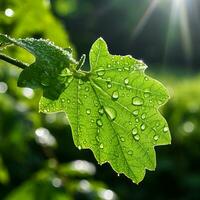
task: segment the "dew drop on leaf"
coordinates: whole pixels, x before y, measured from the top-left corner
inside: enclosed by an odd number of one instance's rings
[[[140,136],[139,135],[135,135],[134,138],[137,142],[138,141],[140,140]]]
[[[104,108],[106,113],[107,113],[108,116],[111,121],[114,121],[115,120],[117,116],[117,112],[114,108],[106,106]]]
[[[84,83],[85,82],[81,79],[79,79],[79,85],[83,85]]]
[[[86,112],[89,116],[91,112],[91,109],[87,109]]]
[[[97,118],[96,123],[99,127],[102,127],[103,125],[102,121],[99,119],[98,120]]]
[[[137,118],[135,120],[137,124],[139,121],[139,119]]]
[[[146,114],[144,112],[141,117],[143,119],[147,118],[146,117]]]
[[[104,112],[103,108],[99,108],[98,111],[101,116],[102,114],[103,116]]]
[[[99,143],[100,141],[99,136],[96,136],[96,139]]]
[[[147,77],[145,77],[144,80],[147,81],[150,79]]]
[[[146,127],[145,124],[142,124],[141,126],[141,130],[144,131]]]
[[[168,132],[169,128],[168,127],[164,127],[163,130],[165,133]]]
[[[119,94],[118,91],[114,91],[112,94],[112,98],[115,100],[117,100],[119,98]]]
[[[136,106],[140,106],[143,105],[144,101],[142,98],[135,96],[137,97],[133,97],[132,100],[132,104]]]
[[[120,72],[123,70],[120,68],[116,69]]]
[[[65,103],[63,102],[65,102],[65,99],[63,98],[61,98],[61,102]]]
[[[89,91],[89,87],[85,87],[85,91],[88,92]]]
[[[120,139],[123,143],[125,141],[124,137],[120,137]]]
[[[73,76],[70,76],[67,81],[69,83],[73,80]]]
[[[124,83],[127,85],[129,82],[128,78],[126,78],[125,80],[124,78]]]
[[[156,142],[159,138],[159,137],[160,136],[156,135],[153,137]]]
[[[83,148],[79,145],[78,148],[80,150]]]
[[[107,88],[109,89],[113,86],[112,85],[109,81],[107,84]]]
[[[133,128],[132,130],[132,134],[135,135],[137,135],[138,131],[137,128]]]
[[[139,112],[138,110],[134,110],[133,113],[134,116],[138,116]]]
[[[132,149],[131,151],[130,149],[128,152],[128,155],[132,155],[133,153]]]
[[[105,74],[105,70],[100,70],[102,71],[98,71],[97,74],[99,76],[103,76]]]
[[[150,92],[149,89],[145,89],[144,94],[145,99],[146,98],[150,96]]]
[[[103,149],[104,148],[103,144],[100,144],[100,149]]]

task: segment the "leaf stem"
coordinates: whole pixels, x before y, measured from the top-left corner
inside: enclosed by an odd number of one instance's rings
[[[4,54],[0,53],[0,59],[5,61],[18,67],[22,69],[24,69],[30,65],[27,64],[22,62],[15,59]]]

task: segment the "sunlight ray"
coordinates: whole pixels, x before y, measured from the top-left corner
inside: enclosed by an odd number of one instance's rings
[[[142,30],[148,21],[153,12],[156,8],[158,4],[159,0],[152,0],[148,7],[147,8],[144,14],[140,19],[133,31],[132,34],[132,39],[136,37]]]

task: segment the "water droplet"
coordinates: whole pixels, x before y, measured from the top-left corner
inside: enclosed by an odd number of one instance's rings
[[[135,96],[137,97],[133,97],[132,100],[132,104],[136,106],[140,106],[143,105],[144,101],[142,98]]]
[[[67,103],[70,103],[70,101],[71,100],[67,99]]]
[[[138,131],[137,128],[133,128],[132,130],[132,134],[135,135],[137,135]]]
[[[119,177],[120,175],[118,172],[117,176]]]
[[[100,70],[102,71],[98,71],[97,74],[99,76],[103,76],[105,74],[105,70]]]
[[[81,79],[79,79],[79,85],[83,85],[84,83],[85,82]]]
[[[164,127],[163,130],[165,133],[168,132],[169,128],[168,127]]]
[[[103,108],[99,108],[98,111],[101,116],[102,114],[103,116],[104,112]]]
[[[150,96],[150,92],[149,89],[145,89],[144,94],[145,99],[146,98]]]
[[[120,137],[120,139],[123,143],[125,141],[124,137]]]
[[[136,116],[140,113],[139,112],[138,110],[134,110],[133,113],[134,116]]]
[[[157,122],[156,125],[158,128],[160,126],[160,122]]]
[[[99,136],[96,136],[96,139],[99,143],[100,141]]]
[[[116,100],[119,98],[119,94],[118,91],[114,91],[112,95],[112,97],[115,101]]]
[[[135,135],[134,138],[137,142],[138,141],[140,140],[140,136],[139,135]]]
[[[97,108],[99,104],[99,102],[95,100],[94,100],[94,104]]]
[[[129,81],[127,77],[124,81],[124,82],[126,85],[130,82]]]
[[[120,68],[116,69],[120,72],[123,70]]]
[[[139,120],[137,117],[135,120],[138,124]]]
[[[141,130],[144,131],[146,127],[146,125],[144,124],[141,125]]]
[[[112,85],[109,81],[107,84],[107,88],[109,89],[113,86]]]
[[[83,148],[79,145],[78,148],[80,150]]]
[[[146,114],[144,112],[141,117],[143,120],[146,118]]]
[[[128,67],[124,67],[124,71],[125,70],[129,71],[131,69]]]
[[[65,103],[63,102],[65,102],[65,99],[63,98],[61,98],[61,102]]]
[[[108,64],[108,68],[112,67],[110,66],[112,65]]]
[[[117,113],[115,109],[114,108],[105,106],[104,108],[106,113],[107,113],[108,116],[111,121],[114,121],[116,119],[117,115]]]
[[[78,103],[78,104],[82,105],[83,104],[81,99],[79,97],[77,101]]]
[[[87,109],[86,112],[89,116],[91,112],[91,109]]]
[[[97,118],[96,123],[99,127],[102,127],[103,125],[102,121],[99,119],[98,120]]]
[[[150,79],[147,77],[145,77],[144,80],[147,81]]]
[[[156,135],[153,137],[156,142],[159,138],[159,137],[160,136]]]
[[[73,76],[70,76],[67,81],[69,83],[73,80]]]
[[[131,151],[130,149],[128,152],[128,155],[132,155],[133,153],[132,149]]]
[[[99,148],[100,146],[100,149],[102,149],[104,148],[103,144],[100,144]]]
[[[89,87],[85,87],[85,91],[88,92],[89,91]]]

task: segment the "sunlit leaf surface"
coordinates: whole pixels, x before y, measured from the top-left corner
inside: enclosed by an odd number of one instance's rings
[[[169,99],[168,93],[164,86],[157,81],[145,75],[144,71],[147,66],[141,61],[135,59],[130,56],[114,56],[109,53],[105,42],[101,37],[93,45],[90,52],[90,64],[91,70],[87,72],[80,70],[81,64],[77,62],[72,58],[70,53],[43,40],[33,40],[29,39],[19,40],[8,39],[4,44],[13,43],[22,47],[34,54],[37,61],[25,69],[20,75],[18,84],[25,87],[42,88],[44,92],[40,102],[40,111],[45,113],[58,112],[65,112],[69,120],[72,130],[73,138],[76,146],[80,149],[91,149],[100,164],[108,162],[117,173],[123,173],[134,182],[138,183],[143,179],[146,169],[151,170],[155,170],[156,162],[154,146],[160,145],[169,144],[171,140],[168,125],[157,109]]]

